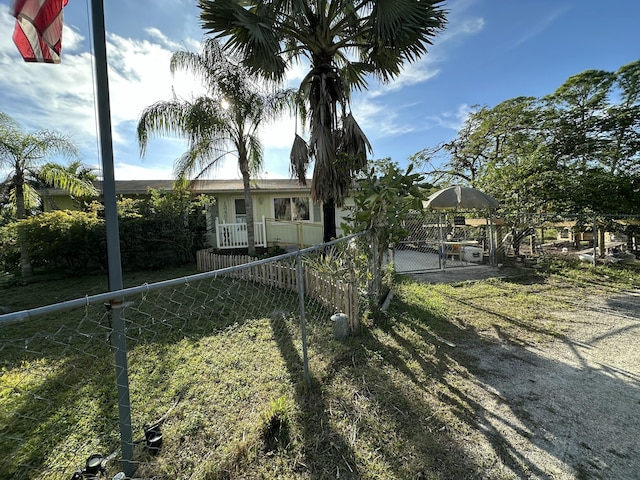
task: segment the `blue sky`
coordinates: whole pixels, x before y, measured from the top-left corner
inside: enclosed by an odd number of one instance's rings
[[[591,68],[612,71],[639,58],[640,1],[632,0],[448,0],[444,6],[450,11],[448,28],[437,37],[428,54],[419,62],[409,65],[397,80],[384,86],[372,80],[369,90],[353,95],[353,113],[371,141],[375,158],[389,157],[404,165],[410,155],[454,138],[472,105],[493,105],[520,95],[541,96],[553,92],[570,76]],[[134,130],[141,110],[156,101],[170,99],[172,89],[187,99],[195,87],[188,76],[170,77],[168,62],[172,52],[180,48],[196,51],[203,36],[195,0],[106,0],[105,13],[116,179],[170,179],[174,161],[186,148],[180,140],[152,138],[146,156],[140,159]],[[51,129],[67,134],[80,147],[84,163],[99,167],[99,151],[96,135],[90,26],[90,0],[69,0],[65,14],[61,65],[24,64],[11,40],[14,20],[8,13],[8,0],[0,2],[0,110],[15,118],[27,130]],[[265,151],[264,178],[288,178],[288,155],[294,132],[294,120],[284,119],[265,128],[261,136]],[[237,178],[239,174],[233,157],[217,170],[215,178]],[[291,72],[291,86],[302,77],[299,69]]]

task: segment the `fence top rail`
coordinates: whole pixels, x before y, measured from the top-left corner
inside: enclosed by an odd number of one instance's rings
[[[211,278],[244,269],[292,258],[356,238],[365,234],[365,231],[336,239],[329,242],[288,253],[255,261],[249,263],[191,275],[153,283],[148,283],[138,286],[84,297],[35,308],[0,315],[0,327],[25,321],[37,316],[101,303],[106,304],[111,308],[118,308],[125,305],[124,296],[148,292],[174,286],[182,285]]]

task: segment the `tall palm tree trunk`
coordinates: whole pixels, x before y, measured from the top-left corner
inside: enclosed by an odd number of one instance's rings
[[[25,230],[19,226],[18,229],[18,242],[20,250],[20,257],[21,273],[23,277],[28,277],[32,275],[33,271],[31,263],[27,234]],[[18,220],[24,220],[26,217],[26,211],[24,199],[24,180],[20,175],[16,175],[14,179],[16,202],[16,216]]]
[[[323,223],[323,241],[328,242],[333,239],[337,238],[336,221],[336,209],[335,202],[332,197],[323,203],[323,217],[324,215]]]
[[[250,175],[246,149],[241,145],[239,145],[239,167],[242,175],[244,198],[246,214],[247,241],[248,247],[248,255],[255,256],[256,252],[255,243],[255,225],[251,192],[250,187]]]

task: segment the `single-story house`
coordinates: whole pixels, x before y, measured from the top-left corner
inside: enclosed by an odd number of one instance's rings
[[[322,205],[311,200],[310,180],[304,185],[300,185],[297,180],[285,179],[261,179],[252,181],[251,188],[254,212],[256,246],[295,246],[300,248],[321,243],[323,235],[323,220]],[[216,201],[207,207],[208,241],[212,247],[221,249],[242,248],[247,246],[246,229],[246,213],[242,180],[214,180],[196,180],[191,189],[194,196],[204,194],[214,197]],[[170,191],[173,186],[172,180],[117,180],[115,186],[117,196],[139,198],[148,195],[150,189],[165,191]],[[65,209],[75,209],[74,202],[64,190],[50,189],[44,194],[44,210]],[[338,235],[343,233],[340,226],[348,212],[339,208],[336,212]],[[102,181],[94,181],[97,190],[102,191]]]

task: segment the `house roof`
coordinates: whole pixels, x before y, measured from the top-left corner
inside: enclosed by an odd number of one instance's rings
[[[151,189],[169,191],[173,189],[173,180],[115,180],[115,186],[116,194],[127,195],[145,194]],[[311,181],[307,180],[307,185],[300,185],[297,180],[289,179],[261,179],[251,181],[251,191],[256,192],[261,191],[266,193],[271,192],[293,191],[306,192],[310,190]],[[243,183],[241,179],[224,180],[213,179],[211,180],[194,180],[191,191],[198,194],[210,194],[234,192],[243,192]],[[48,195],[63,194],[67,194],[67,192],[59,189],[48,189]],[[101,193],[103,190],[103,181],[97,180],[92,183]]]

